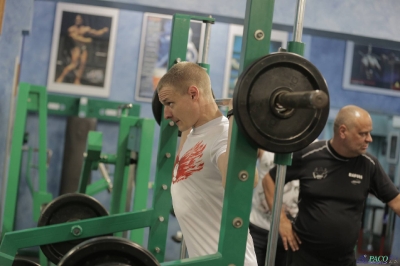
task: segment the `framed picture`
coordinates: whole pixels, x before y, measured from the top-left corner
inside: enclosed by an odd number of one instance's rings
[[[382,94],[400,97],[400,50],[396,50],[377,47],[371,45],[357,44],[351,41],[348,41],[346,47],[345,65],[344,69],[343,88],[351,90],[356,90],[366,92]]]
[[[56,10],[55,20],[48,77],[48,91],[71,94],[104,97],[109,97],[117,27],[118,14],[118,10],[109,8],[85,5],[65,3],[58,3]]]
[[[225,75],[223,93],[223,98],[232,98],[236,82],[239,76],[240,60],[242,45],[243,26],[240,25],[230,24],[229,35],[226,64],[225,71]],[[286,49],[288,38],[288,33],[282,31],[272,30],[271,34],[270,45],[270,53],[277,52],[280,47]]]
[[[172,26],[172,16],[152,13],[145,13],[143,18],[141,42],[139,58],[139,65],[137,75],[135,94],[135,101],[151,102],[156,87],[161,77],[167,72],[169,51]],[[192,21],[190,27],[188,45],[187,50],[186,61],[194,62],[197,63],[202,53],[205,27],[203,22],[198,21]]]

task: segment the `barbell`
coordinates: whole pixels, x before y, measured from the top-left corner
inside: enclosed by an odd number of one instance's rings
[[[239,77],[235,87],[233,98],[215,99],[217,106],[227,106],[232,101],[235,120],[241,132],[260,148],[275,153],[290,153],[304,148],[317,138],[325,126],[329,113],[329,91],[325,80],[317,68],[310,62],[301,56],[290,52],[279,52],[269,54],[258,59],[245,69]],[[153,114],[157,123],[161,124],[163,106],[159,100],[157,92],[153,94],[152,106]]]

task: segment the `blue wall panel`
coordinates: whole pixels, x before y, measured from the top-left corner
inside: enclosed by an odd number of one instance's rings
[[[26,32],[30,30],[32,21],[33,0],[15,0],[11,1],[6,1],[3,22],[2,32],[0,36],[0,125],[0,194],[1,204],[3,204],[4,191],[6,186],[6,180],[8,164],[7,144],[8,140],[9,120],[13,113],[10,109],[14,100],[13,87],[16,63],[19,63],[21,54],[21,47],[23,39],[23,32]],[[0,208],[0,216],[2,216],[2,208]]]

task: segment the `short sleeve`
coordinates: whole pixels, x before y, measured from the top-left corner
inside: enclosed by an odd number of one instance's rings
[[[300,170],[302,166],[302,156],[303,152],[302,151],[298,151],[293,153],[292,162],[293,163],[289,166],[287,166],[285,178],[285,183],[298,179],[298,175],[297,175]],[[277,170],[277,166],[274,166],[269,172],[273,180],[275,181],[276,177]]]
[[[227,148],[228,135],[226,131],[229,129],[225,129],[224,131],[219,134],[221,134],[219,138],[215,141],[211,150],[211,162],[215,165],[217,166],[217,163],[219,156],[225,152],[226,152]]]
[[[269,151],[264,151],[261,157],[257,162],[257,166],[258,174],[260,179],[264,178],[264,177],[274,165],[274,153],[268,152]]]
[[[371,178],[370,182],[370,192],[383,202],[386,203],[390,201],[396,197],[399,193],[398,189],[395,186],[383,169],[379,162],[375,159],[374,159],[376,167],[374,173]]]

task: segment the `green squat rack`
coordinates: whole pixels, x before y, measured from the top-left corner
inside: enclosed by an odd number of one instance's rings
[[[322,76],[312,64],[300,56],[304,47],[299,41],[289,43],[289,52],[285,51],[269,55],[270,39],[274,4],[274,0],[247,0],[240,66],[240,76],[236,85],[233,100],[235,118],[232,129],[227,177],[218,250],[215,254],[200,257],[164,262],[169,213],[172,207],[170,189],[174,159],[176,155],[178,130],[172,122],[159,117],[160,132],[152,208],[137,207],[131,212],[121,212],[121,209],[107,216],[6,233],[0,247],[0,265],[10,266],[18,249],[86,238],[92,238],[78,245],[67,253],[60,262],[60,266],[71,265],[87,246],[98,247],[107,242],[111,253],[114,245],[125,245],[134,253],[147,258],[143,265],[174,265],[241,266],[244,262],[256,162],[257,148],[276,153],[275,163],[283,166],[291,164],[291,153],[308,145],[319,135],[325,125],[329,110],[329,102],[327,86]],[[209,24],[214,22],[213,18],[175,14],[173,20],[168,69],[180,61],[185,61],[190,20],[199,20]],[[102,158],[100,154],[101,134],[90,134],[84,172],[90,172]],[[123,155],[129,153],[134,145],[129,141],[129,129],[119,135],[127,140],[117,142],[125,161],[128,157]],[[125,242],[109,236],[93,238],[134,229],[130,240],[139,244]],[[147,250],[140,246],[142,238],[142,231],[135,231],[149,226],[149,236]],[[101,256],[100,252],[85,250],[87,256]],[[80,191],[85,192],[84,179],[88,174],[82,175]],[[281,78],[265,82],[271,75],[280,75]],[[277,177],[277,182],[283,177],[286,171],[280,171]],[[124,120],[129,117],[121,117],[121,129]],[[126,124],[128,128],[133,126],[133,121]],[[112,199],[118,209],[117,200]],[[116,257],[114,262],[120,261]]]

